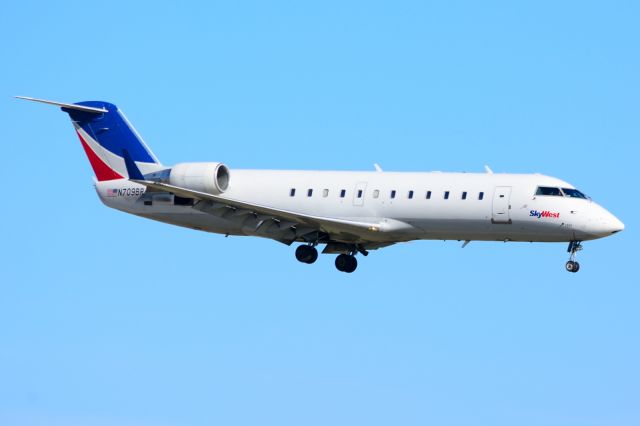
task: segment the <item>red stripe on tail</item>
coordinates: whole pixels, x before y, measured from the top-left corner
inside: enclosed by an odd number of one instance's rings
[[[79,138],[96,176],[99,181],[105,181],[110,180],[121,179],[124,177],[116,172],[101,159],[98,156],[89,146],[80,134],[81,133],[77,132]]]

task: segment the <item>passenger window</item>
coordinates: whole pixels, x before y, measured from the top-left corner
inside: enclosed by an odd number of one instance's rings
[[[340,197],[343,198],[344,198],[346,194],[346,190],[344,189],[342,189],[340,193]]]
[[[378,191],[377,189],[373,191],[373,198],[377,199],[379,196],[379,189]]]
[[[359,189],[357,193],[357,198],[362,198],[363,192],[363,190]]]
[[[589,199],[588,198],[588,197],[580,191],[576,189],[564,188],[562,188],[562,192],[567,196],[573,198]]]
[[[329,191],[328,189],[323,189],[323,196],[324,198],[328,197]]]
[[[484,192],[479,192],[478,199],[479,200],[483,200],[484,196]]]
[[[553,187],[538,187],[535,195],[556,196],[562,196],[562,194],[559,188]]]
[[[430,199],[431,197],[431,191],[427,191],[426,194],[426,199]]]
[[[293,197],[295,196],[296,189],[295,188],[291,188],[290,191],[290,196]]]
[[[408,193],[408,198],[411,199],[413,198],[414,192],[415,191],[411,190]]]
[[[308,189],[307,195],[309,196],[307,197],[311,197],[313,193],[313,189]]]
[[[462,200],[466,200],[467,196],[467,192],[465,191],[463,192],[462,193]]]
[[[444,194],[444,198],[445,200],[449,199],[449,195],[450,193],[449,191],[445,191]]]
[[[396,190],[392,190],[390,194],[390,198],[394,199],[396,195]]]

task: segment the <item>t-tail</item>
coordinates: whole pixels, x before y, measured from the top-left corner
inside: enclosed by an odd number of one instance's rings
[[[49,104],[61,107],[62,111],[68,113],[85,152],[93,169],[98,181],[104,181],[127,178],[136,179],[140,176],[130,176],[130,171],[136,170],[137,174],[144,174],[156,172],[164,168],[120,110],[113,104],[101,101],[87,101],[70,104],[26,97],[16,96],[17,98]],[[132,168],[131,163],[137,166]]]

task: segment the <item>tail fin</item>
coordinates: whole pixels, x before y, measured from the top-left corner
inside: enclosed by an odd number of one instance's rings
[[[163,167],[121,111],[113,104],[101,101],[90,101],[71,104],[23,97],[18,98],[60,106],[63,111],[69,114],[75,129],[96,176],[99,181],[129,178],[127,161],[133,161],[142,174],[160,171]]]

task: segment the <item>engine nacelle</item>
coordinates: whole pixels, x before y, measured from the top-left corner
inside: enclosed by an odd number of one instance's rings
[[[210,162],[206,163],[183,163],[175,165],[170,171],[169,180],[169,184],[176,186],[207,193],[214,195],[220,194],[228,188],[230,175],[227,167],[221,163]]]

